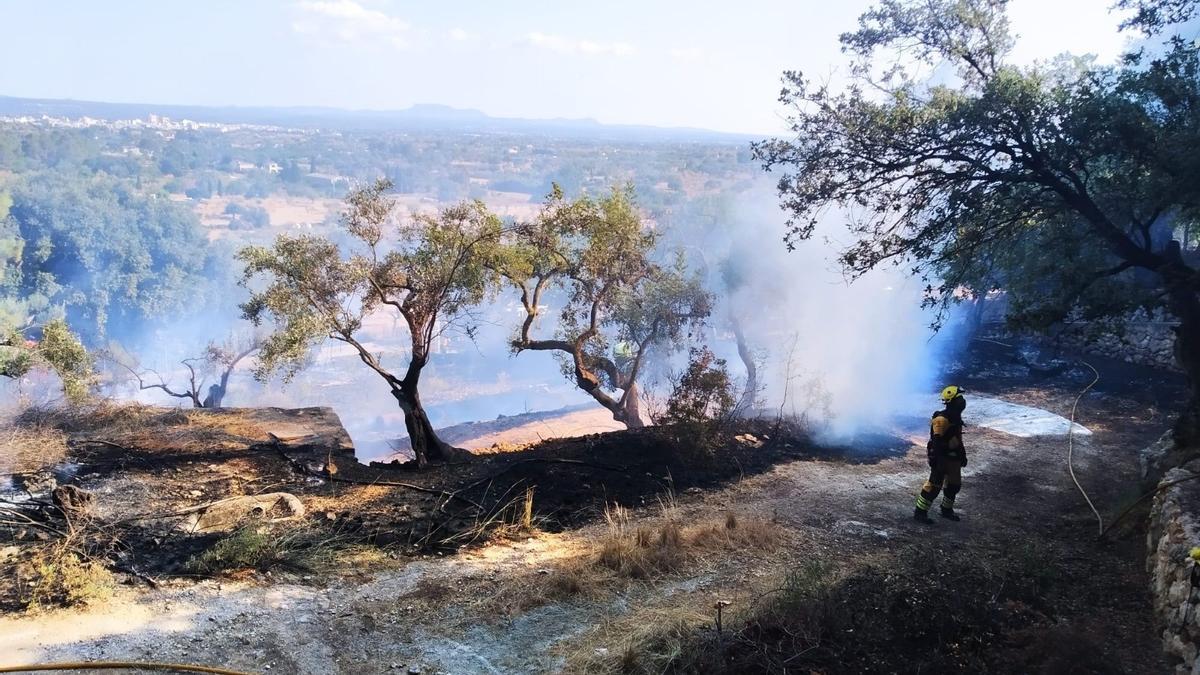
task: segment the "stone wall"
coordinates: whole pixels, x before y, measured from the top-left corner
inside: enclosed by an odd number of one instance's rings
[[[1120,331],[1105,330],[1097,324],[1084,321],[1070,321],[1060,325],[1047,336],[1052,344],[1074,350],[1102,355],[1126,362],[1179,371],[1174,355],[1174,329],[1179,323],[1169,314],[1160,310],[1152,313],[1139,310],[1125,317]],[[1004,317],[1007,306],[1000,300],[989,302],[981,313],[981,334],[1012,338],[1022,336],[1010,332],[1005,326]]]
[[[1126,323],[1123,333],[1102,333],[1097,336],[1087,336],[1081,324],[1069,324],[1060,337],[1061,343],[1089,352],[1132,363],[1174,370],[1178,369],[1174,355],[1174,333],[1172,329],[1177,323],[1170,321],[1143,320]]]
[[[1200,589],[1192,585],[1200,583],[1200,564],[1188,557],[1191,549],[1200,545],[1200,478],[1165,487],[1154,498],[1147,538],[1148,553],[1147,564],[1151,577],[1154,605],[1165,651],[1175,663],[1175,674],[1200,675]],[[1200,459],[1166,472],[1163,481],[1169,482],[1200,475]]]

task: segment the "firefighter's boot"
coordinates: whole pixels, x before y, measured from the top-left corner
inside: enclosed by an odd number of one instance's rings
[[[942,496],[940,507],[941,516],[946,519],[953,521],[960,521],[961,519],[954,510],[955,500],[956,496],[961,488],[960,484],[954,483],[947,486]]]
[[[932,524],[934,521],[928,516],[928,511],[920,508],[914,508],[914,512],[913,516],[916,521],[925,524]]]

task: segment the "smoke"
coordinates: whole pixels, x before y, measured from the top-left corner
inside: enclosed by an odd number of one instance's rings
[[[928,399],[930,410],[937,404],[938,379],[961,341],[953,322],[939,333],[933,331],[934,312],[921,307],[925,284],[902,267],[883,267],[851,281],[838,266],[835,258],[848,236],[842,221],[832,214],[819,223],[813,237],[789,252],[782,240],[786,221],[772,189],[764,182],[737,197],[729,210],[732,223],[705,243],[710,280],[720,302],[712,319],[731,373],[737,374],[742,363],[732,343],[733,321],[738,323],[757,362],[761,405],[770,411],[800,418],[829,441],[846,440],[861,432],[884,427],[890,418],[903,414],[925,414],[917,397]]]

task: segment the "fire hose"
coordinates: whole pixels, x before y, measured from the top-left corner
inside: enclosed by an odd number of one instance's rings
[[[117,669],[136,670],[153,670],[204,673],[219,675],[255,675],[252,673],[208,666],[158,662],[110,661],[99,661],[95,662],[70,662],[13,666],[0,666],[0,673],[14,673],[59,670],[113,670]]]
[[[1071,479],[1096,517],[1100,536],[1105,532],[1103,518],[1078,480],[1073,469],[1073,445],[1076,414],[1080,400],[1098,383],[1100,377],[1099,372],[1087,361],[1079,360],[1093,372],[1094,378],[1077,396],[1072,407],[1068,432],[1068,447],[1067,466]]]

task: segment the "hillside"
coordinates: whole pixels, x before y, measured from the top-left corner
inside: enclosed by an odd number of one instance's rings
[[[113,518],[136,491],[113,485],[153,485],[134,510],[166,511],[223,497],[231,491],[293,491],[305,505],[306,516],[266,525],[289,542],[346,539],[333,554],[355,558],[352,569],[307,562],[295,569],[286,560],[232,567],[202,581],[170,571],[185,549],[129,547],[138,573],[154,580],[154,589],[134,575],[110,600],[85,608],[0,619],[0,665],[87,658],[165,658],[249,670],[305,673],[436,672],[657,672],[666,667],[711,672],[722,660],[732,672],[748,672],[781,658],[815,671],[918,672],[923,667],[1014,673],[1072,664],[1089,672],[1164,673],[1148,597],[1142,537],[1126,528],[1104,542],[1095,541],[1095,522],[1066,473],[1064,435],[1025,436],[1012,414],[970,428],[971,461],[960,503],[964,521],[923,526],[910,521],[913,492],[925,476],[921,421],[897,422],[895,442],[825,450],[767,424],[720,450],[709,464],[674,460],[652,433],[619,432],[517,448],[474,463],[419,473],[357,466],[340,450],[335,484],[304,473],[305,462],[323,460],[321,435],[293,433],[253,411],[212,412],[248,440],[276,432],[277,443],[223,446],[202,415],[147,436],[102,426],[71,432],[71,447],[91,448],[103,436],[124,447],[170,437],[177,439],[110,466],[103,452],[72,456],[80,467],[71,482],[95,490],[100,518]],[[1110,514],[1131,495],[1139,472],[1135,450],[1167,426],[1157,407],[1177,392],[1178,382],[1168,376],[1130,376],[1127,366],[1095,360],[1103,377],[1080,406],[1074,465],[1096,503]],[[1021,404],[1065,415],[1089,378],[1079,369],[1048,380],[1023,370],[1000,349],[983,347],[970,355],[979,399]],[[414,524],[470,521],[474,502],[495,514],[464,529],[415,528]],[[181,460],[197,493],[168,486]],[[713,632],[714,602],[726,602],[723,637]],[[193,536],[192,556],[213,543],[212,535]],[[531,510],[523,517],[526,489],[532,490]]]

